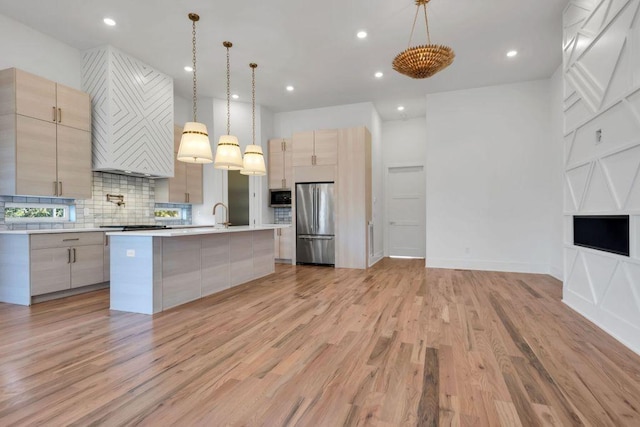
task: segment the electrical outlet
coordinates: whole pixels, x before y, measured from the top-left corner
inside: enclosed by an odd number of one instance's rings
[[[469,247],[465,247],[465,254],[469,255],[471,253],[471,249]]]
[[[135,257],[135,250],[132,249],[128,249],[126,252],[126,256],[129,257]]]
[[[598,144],[602,143],[602,131],[603,130],[599,129],[595,131],[596,140],[596,144]]]

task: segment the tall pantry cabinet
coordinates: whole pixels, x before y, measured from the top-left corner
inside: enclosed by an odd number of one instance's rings
[[[25,195],[91,199],[91,100],[88,94],[17,69],[13,68],[0,71],[0,195]]]

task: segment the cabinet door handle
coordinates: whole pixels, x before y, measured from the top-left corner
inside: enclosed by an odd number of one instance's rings
[[[60,196],[64,195],[63,194],[63,190],[62,181],[58,181],[59,183],[59,191],[57,195]]]
[[[56,107],[54,106],[52,107],[53,111],[53,120],[51,121],[56,122],[57,120]]]
[[[109,237],[111,237],[105,234],[105,246],[109,246]]]
[[[61,108],[58,108],[58,123],[61,123],[62,121],[62,113]]]
[[[71,262],[71,250],[72,249],[68,248],[68,264],[72,263]]]
[[[73,253],[73,263],[76,263],[76,249],[74,248],[72,249]]]
[[[58,182],[56,181],[53,182],[54,188],[54,196],[58,196]]]

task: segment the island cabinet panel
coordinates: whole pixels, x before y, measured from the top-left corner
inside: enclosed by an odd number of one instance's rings
[[[231,286],[233,286],[249,281],[254,277],[253,272],[253,233],[234,233],[230,235],[230,262]],[[273,250],[273,244],[270,249]]]
[[[125,233],[117,232],[109,233],[111,252],[111,309],[147,314],[152,314],[266,276],[274,272],[274,227],[250,227],[240,226],[227,229],[208,229],[163,230]]]
[[[202,296],[206,296],[230,287],[230,272],[229,257],[230,251],[229,234],[221,234],[217,235],[203,236],[202,241],[202,252],[201,256],[202,274]]]
[[[254,232],[253,235],[253,263],[253,270],[254,275],[259,277],[270,274],[274,272],[274,264],[275,260],[274,253],[274,233],[270,230],[264,230],[266,231]]]
[[[197,299],[201,297],[200,281],[201,273],[201,236],[189,236],[187,237],[164,238],[162,244],[162,279],[163,309],[169,308]]]

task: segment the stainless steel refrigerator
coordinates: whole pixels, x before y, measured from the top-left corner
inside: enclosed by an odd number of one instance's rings
[[[335,218],[334,183],[306,183],[296,185],[296,233],[297,237],[296,248],[297,264],[335,265]]]

